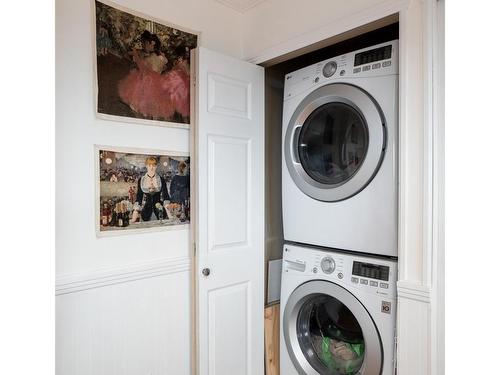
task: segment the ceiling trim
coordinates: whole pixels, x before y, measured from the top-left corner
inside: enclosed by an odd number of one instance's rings
[[[254,7],[267,0],[214,0],[241,13],[243,13]]]

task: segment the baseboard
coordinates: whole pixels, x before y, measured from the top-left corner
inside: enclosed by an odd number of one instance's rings
[[[181,272],[189,271],[191,264],[191,259],[188,257],[177,257],[175,258],[163,258],[151,261],[143,262],[120,267],[111,268],[79,273],[63,275],[56,277],[55,296],[71,293],[127,282]]]
[[[408,375],[426,375],[430,374],[430,348],[431,340],[430,323],[431,319],[430,288],[411,282],[404,281],[398,283],[398,304],[397,353],[398,373]]]

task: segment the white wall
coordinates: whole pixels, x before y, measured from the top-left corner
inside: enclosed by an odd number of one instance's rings
[[[246,12],[243,21],[243,56],[247,59],[254,57],[266,49],[287,41],[291,39],[320,28],[344,17],[366,10],[371,7],[386,1],[387,0],[355,0],[343,1],[321,0],[267,0]]]
[[[189,131],[185,130],[98,120],[94,112],[92,29],[92,0],[56,0],[56,235],[57,343],[57,374],[189,374],[189,359],[190,335],[189,272],[189,229],[97,238],[95,231],[95,189],[94,144],[189,152]],[[212,0],[122,0],[118,4],[188,28],[202,32],[200,45],[237,57],[241,57],[241,38],[238,30],[242,15]],[[132,273],[123,278],[132,269]]]
[[[57,197],[56,202],[57,275],[85,271],[161,257],[187,255],[188,231],[172,231],[97,239],[95,234],[94,213],[94,184],[95,178],[93,144],[181,151],[189,151],[189,132],[182,129],[166,129],[157,127],[98,120],[94,112],[91,0],[57,0],[56,12],[56,143]],[[188,0],[178,1],[160,0],[138,1],[120,1],[120,4],[147,14],[179,24],[192,29],[202,31],[201,44],[234,56],[240,56],[240,38],[237,32],[228,33],[223,30],[236,28],[240,14],[211,0]]]

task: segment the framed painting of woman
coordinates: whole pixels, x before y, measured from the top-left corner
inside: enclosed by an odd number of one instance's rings
[[[97,236],[143,231],[147,231],[171,228],[182,228],[190,223],[190,160],[187,153],[172,152],[126,148],[116,148],[108,146],[95,146],[96,158],[96,220]]]
[[[190,51],[197,46],[200,33],[155,19],[104,0],[98,1],[92,0],[94,5],[95,25],[95,80],[96,112],[98,117],[111,120],[146,123],[152,125],[183,127],[190,127]]]

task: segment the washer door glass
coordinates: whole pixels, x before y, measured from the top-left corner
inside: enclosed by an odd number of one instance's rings
[[[298,141],[298,152],[301,163],[305,171],[312,179],[323,184],[336,185],[343,183],[352,177],[363,163],[368,147],[368,129],[365,122],[359,113],[352,107],[344,103],[334,102],[325,104],[313,111],[303,124]]]
[[[299,375],[359,375],[381,375],[383,353],[379,334],[374,322],[364,305],[350,292],[338,284],[322,280],[312,280],[299,285],[288,297],[282,317],[282,323],[283,335],[288,354]]]
[[[343,303],[331,296],[321,294],[313,296],[303,303],[297,318],[297,333],[299,344],[303,354],[314,369],[321,374],[332,374],[352,375],[357,374],[363,364],[365,349],[365,343],[361,327],[354,315]]]

